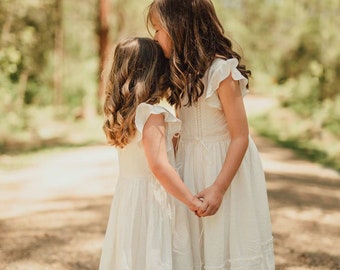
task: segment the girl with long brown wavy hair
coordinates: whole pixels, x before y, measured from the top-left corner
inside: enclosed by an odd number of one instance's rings
[[[147,19],[148,25],[155,29],[154,40],[159,43],[170,64],[170,77],[172,90],[169,100],[177,109],[182,125],[176,157],[177,166],[180,174],[185,183],[203,202],[197,213],[201,218],[189,214],[189,223],[175,228],[174,246],[190,247],[186,249],[174,249],[176,265],[174,269],[244,270],[248,269],[269,270],[275,269],[272,231],[264,172],[257,149],[249,134],[247,118],[242,97],[248,92],[248,80],[251,73],[242,62],[241,56],[234,50],[230,39],[225,36],[223,27],[217,16],[213,3],[209,0],[154,0],[149,6]],[[188,213],[176,211],[177,219],[186,218]]]
[[[169,85],[168,78],[168,63],[159,45],[149,38],[130,38],[119,43],[115,49],[112,66],[107,82],[104,110],[105,117],[104,130],[109,144],[117,147],[119,163],[119,175],[111,207],[109,219],[103,245],[99,270],[149,270],[153,269],[172,270],[172,209],[175,199],[167,194],[172,195],[185,205],[192,211],[196,211],[201,204],[200,200],[194,196],[184,184],[175,170],[171,165],[175,163],[172,141],[172,137],[180,128],[180,121],[167,110],[158,104],[162,98],[166,97]]]

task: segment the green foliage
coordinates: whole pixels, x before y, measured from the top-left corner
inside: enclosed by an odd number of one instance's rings
[[[60,0],[0,0],[0,142],[15,132],[21,132],[23,137],[30,138],[37,128],[33,125],[44,125],[57,119],[79,119],[86,114],[86,107],[97,105],[98,61],[98,0],[80,1],[62,1],[62,9],[58,11]],[[214,0],[217,11],[228,36],[234,41],[235,49],[242,55],[245,62],[252,71],[254,79],[250,81],[251,91],[277,95],[283,107],[291,109],[299,116],[308,128],[300,131],[300,136],[292,137],[298,141],[315,140],[311,126],[315,123],[319,130],[325,130],[336,136],[340,129],[340,99],[339,95],[340,75],[340,36],[338,32],[340,28],[340,2],[336,0]],[[149,36],[145,26],[145,10],[152,0],[136,1],[110,0],[110,52],[119,39],[129,36]],[[55,83],[59,63],[62,63],[60,96],[59,104]],[[62,31],[62,56],[56,54],[58,31]],[[40,111],[47,117],[40,121],[35,121],[39,114],[31,111]],[[277,128],[277,134],[286,133]]]
[[[255,116],[250,118],[250,125],[255,128],[259,135],[266,136],[282,146],[293,149],[299,156],[332,168],[340,172],[340,165],[339,161],[340,157],[340,145],[338,144],[339,138],[327,129],[323,129],[318,123],[319,119],[308,118],[304,118],[287,108],[273,110],[268,114]]]
[[[38,85],[47,83],[41,80],[40,74],[43,70],[44,66],[47,62],[46,53],[53,48],[53,1],[7,1],[0,1],[0,26],[2,30],[1,35],[1,43],[0,63],[2,74],[12,86],[10,91],[13,101],[21,97],[19,91],[21,81],[23,75],[28,76],[29,80],[35,81]],[[27,90],[28,99],[24,100],[29,102],[38,91],[33,83]]]
[[[92,5],[78,3],[79,7],[72,1],[73,5],[70,9],[66,4],[61,13],[64,14],[63,23],[65,23],[65,29],[69,29],[68,24],[73,32],[64,31],[63,49],[66,63],[74,64],[63,67],[62,75],[65,80],[62,91],[63,109],[62,114],[59,108],[54,108],[55,112],[46,114],[43,122],[35,121],[39,113],[30,113],[34,107],[43,113],[44,107],[51,107],[55,102],[55,93],[53,84],[56,66],[55,45],[56,32],[61,23],[57,18],[56,5],[59,0],[34,0],[20,1],[5,0],[0,2],[0,47],[0,92],[2,97],[0,101],[0,149],[14,140],[30,143],[38,138],[35,131],[58,116],[67,115],[82,104],[86,91],[94,92],[96,77],[96,45],[94,27],[96,20],[94,14],[96,1],[92,1]],[[80,83],[68,83],[73,80],[65,79],[76,74]],[[72,47],[74,39],[79,46]],[[85,32],[78,28],[83,25]],[[88,68],[90,61],[92,69]],[[72,72],[67,69],[72,66]],[[67,4],[71,1],[62,1]],[[91,12],[92,18],[87,14]],[[77,25],[77,29],[71,27]],[[73,11],[77,9],[77,14]],[[83,46],[84,42],[88,46]]]
[[[251,90],[267,94],[274,94],[280,101],[283,107],[293,111],[297,115],[288,118],[290,122],[270,116],[263,117],[253,123],[261,133],[274,139],[283,145],[292,147],[318,161],[328,165],[340,158],[340,150],[337,146],[340,139],[340,93],[339,89],[340,81],[340,37],[339,33],[340,25],[340,2],[336,0],[303,0],[299,1],[291,0],[221,0],[217,2],[219,15],[222,19],[227,33],[241,45],[244,58],[248,66],[252,71],[254,78]]]
[[[39,131],[53,123],[58,127],[60,119],[67,122],[86,117],[92,114],[91,109],[97,102],[97,92],[99,76],[98,71],[98,39],[97,35],[98,17],[98,0],[81,1],[41,0],[1,0],[0,5],[0,92],[1,96],[0,103],[0,149],[6,149],[6,145],[11,145],[13,141],[17,141],[17,146],[24,142],[30,144],[35,140],[45,140]],[[151,1],[132,1],[110,0],[110,40],[112,48],[118,39],[125,36],[136,35],[148,35],[144,23],[144,10]],[[59,63],[62,63],[61,76],[60,100],[57,105],[57,92],[54,82]],[[58,31],[62,31],[61,55],[56,54]],[[40,114],[44,115],[44,118],[39,118]],[[51,126],[49,130],[55,130]],[[50,136],[54,136],[52,131]]]

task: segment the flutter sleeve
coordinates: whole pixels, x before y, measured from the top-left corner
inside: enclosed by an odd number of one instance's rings
[[[206,95],[206,101],[210,106],[221,109],[221,104],[219,100],[218,95],[216,91],[219,87],[220,83],[231,75],[234,81],[239,81],[240,89],[243,97],[248,93],[247,85],[248,83],[247,77],[246,79],[237,68],[239,61],[235,58],[228,59],[226,60],[217,58],[213,63],[209,71],[208,76]]]
[[[157,105],[151,105],[146,103],[143,103],[139,104],[136,111],[135,122],[137,130],[137,139],[139,143],[142,139],[143,129],[147,121],[151,114],[163,114],[166,128],[167,142],[168,143],[172,143],[171,141],[174,134],[179,132],[181,127],[181,121],[177,118],[169,111],[165,108],[161,106]]]

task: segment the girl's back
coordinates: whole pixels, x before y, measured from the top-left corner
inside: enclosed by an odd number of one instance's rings
[[[109,143],[119,149],[119,175],[112,204],[103,246],[99,270],[172,270],[172,225],[171,218],[173,206],[170,194],[187,206],[192,211],[197,211],[202,202],[191,193],[180,178],[174,167],[174,151],[172,141],[174,134],[180,132],[180,121],[164,108],[158,105],[162,99],[168,96],[169,83],[168,76],[168,64],[159,45],[149,38],[129,38],[118,43],[114,52],[113,61],[105,93],[104,114],[105,112],[104,130]]]
[[[119,165],[119,178],[123,178],[144,177],[150,177],[151,171],[148,165],[144,152],[143,148],[140,146],[140,142],[138,140],[136,136],[131,142],[122,149],[118,149]]]
[[[143,128],[147,120],[151,114],[163,114],[167,126],[166,135],[166,141],[168,148],[168,153],[169,161],[174,163],[174,154],[172,144],[172,137],[180,128],[180,121],[173,116],[163,107],[143,103],[138,106],[136,114],[136,120],[137,132],[135,136],[128,145],[118,150],[119,156],[119,175],[114,197],[112,201],[111,210],[104,242],[99,270],[117,269],[160,270],[172,270],[171,209],[171,198],[155,177],[149,168],[142,144],[141,144]]]
[[[216,137],[224,137],[228,136],[228,130],[224,114],[216,91],[222,79],[228,77],[230,73],[235,79],[240,79],[242,94],[245,95],[247,91],[246,87],[247,81],[236,68],[238,61],[235,59],[224,60],[224,59],[217,58],[205,74],[202,80],[204,87],[204,93],[198,101],[198,102],[190,106],[184,106],[187,102],[185,98],[183,101],[179,113],[179,117],[183,124],[182,123],[181,139],[188,140],[186,139],[206,140],[215,140]]]
[[[191,225],[190,234],[193,258],[194,270],[200,270],[203,264],[206,269],[257,269],[261,270],[274,269],[273,243],[265,180],[261,162],[257,149],[253,141],[249,137],[249,144],[239,169],[225,194],[219,210],[215,215],[201,219],[194,216],[189,216]],[[236,68],[238,63],[236,59],[225,60],[221,59],[216,59],[207,71],[202,80],[204,84],[204,93],[193,106],[181,106],[179,116],[182,122],[182,129],[176,159],[179,172],[185,183],[193,193],[197,193],[212,185],[222,169],[230,143],[230,136],[226,120],[217,91],[221,82],[229,76],[239,82],[242,94],[245,95],[247,81]]]

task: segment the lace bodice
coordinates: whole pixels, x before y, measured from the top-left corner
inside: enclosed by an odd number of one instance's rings
[[[179,117],[182,122],[181,138],[185,140],[215,140],[219,137],[224,138],[229,135],[228,129],[217,92],[220,82],[230,75],[232,76],[234,80],[238,80],[243,95],[245,95],[247,91],[246,85],[248,81],[237,69],[238,62],[236,58],[226,60],[217,58],[212,64],[205,74],[202,80],[205,89],[203,96],[199,98],[198,102],[192,106],[182,106],[179,112]],[[185,104],[186,100],[182,102]]]

